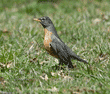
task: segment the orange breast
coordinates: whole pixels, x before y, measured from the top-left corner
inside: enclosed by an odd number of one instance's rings
[[[46,29],[44,29],[45,33],[44,40],[44,46],[47,52],[51,55],[57,58],[59,57],[56,55],[55,56],[55,52],[54,54],[49,44],[51,42],[52,42],[51,38],[52,32],[51,32]]]
[[[50,47],[49,43],[52,42],[51,38],[52,32],[51,32],[46,29],[44,29],[45,33],[44,40],[44,45],[46,50],[49,50],[50,48]]]

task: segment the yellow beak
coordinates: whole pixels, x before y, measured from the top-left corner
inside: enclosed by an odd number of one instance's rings
[[[41,22],[41,20],[34,18],[33,20],[40,22]]]

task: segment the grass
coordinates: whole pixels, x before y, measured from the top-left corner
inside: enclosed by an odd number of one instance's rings
[[[0,85],[0,92],[3,93],[11,92],[14,93],[23,93],[21,94],[30,93],[46,94],[54,93],[63,94],[61,93],[70,94],[76,94],[80,93],[85,94],[85,93],[89,94],[93,93],[98,94],[110,94],[110,58],[109,60],[110,54],[110,15],[109,0],[102,1],[102,0],[91,1],[83,0],[57,1],[56,3],[48,2],[40,2],[33,0],[26,2],[25,0],[21,1],[21,0],[15,2],[15,0],[10,0],[12,1],[6,3],[7,0],[2,0],[2,3],[0,3],[0,34]],[[52,20],[57,30],[58,34],[63,41],[76,53],[82,58],[86,59],[90,63],[87,65],[72,59],[73,65],[76,65],[76,68],[72,70],[64,69],[66,70],[55,70],[55,66],[58,65],[58,61],[54,58],[47,54],[43,46],[43,40],[44,34],[43,27],[38,23],[32,20],[34,17],[38,18],[44,16],[49,16]]]

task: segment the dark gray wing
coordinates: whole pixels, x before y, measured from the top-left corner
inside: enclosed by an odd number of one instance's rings
[[[52,42],[51,41],[50,45],[52,49],[53,51],[54,49],[55,54],[57,54],[59,58],[65,61],[68,61],[70,58],[68,55],[67,51],[66,46],[61,40],[54,35],[51,36]]]
[[[82,62],[87,63],[88,63],[88,62],[82,59],[77,55],[66,45],[65,44],[62,40],[61,42],[61,39],[60,39],[54,35],[52,35],[51,39],[52,37],[52,42],[50,44],[51,47],[55,53],[56,54],[57,54],[59,58],[65,61],[67,61],[71,59],[75,59]]]

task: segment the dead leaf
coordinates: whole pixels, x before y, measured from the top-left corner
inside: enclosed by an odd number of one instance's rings
[[[64,76],[63,70],[60,70],[57,74],[60,76]]]
[[[64,76],[64,79],[66,80],[70,79],[71,81],[73,78],[68,76]]]
[[[2,68],[6,68],[4,67],[8,68],[12,67],[12,63],[10,62],[5,63],[7,64],[0,63],[0,67]]]
[[[59,90],[55,87],[51,88],[53,89],[46,89],[49,91],[54,92],[58,92]]]
[[[103,14],[102,17],[103,20],[108,20],[109,19],[108,15]]]
[[[46,81],[48,80],[48,78],[47,74],[42,74],[44,75],[40,76],[40,78]]]
[[[38,64],[42,65],[44,64],[44,63],[43,61]]]
[[[107,54],[100,53],[99,56],[99,60],[103,60],[107,58]]]
[[[4,77],[0,77],[0,84],[5,85],[3,84],[7,82],[4,80]]]
[[[28,54],[32,51],[34,47],[34,42],[30,47],[28,51],[27,50],[27,54]]]
[[[4,30],[0,30],[0,32],[5,33],[9,33],[7,34],[11,35],[11,32],[6,29]]]
[[[54,76],[55,76],[56,73],[52,72],[51,71],[51,75]]]
[[[56,59],[55,57],[55,61],[58,65],[59,63],[58,59]]]
[[[7,68],[10,68],[12,65],[12,63],[8,63],[10,64],[7,64]]]
[[[34,58],[30,60],[30,64],[32,62],[33,63],[38,62],[37,58]]]
[[[97,18],[92,21],[94,24],[97,24],[101,22],[101,19]]]
[[[0,63],[0,67],[3,68],[7,65]]]

